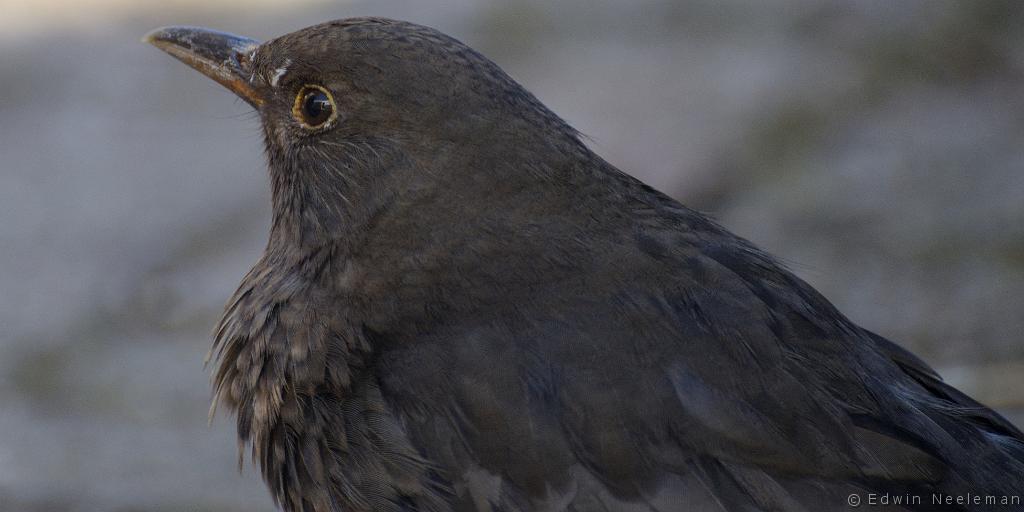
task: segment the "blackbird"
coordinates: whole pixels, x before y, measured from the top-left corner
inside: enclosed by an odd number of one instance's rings
[[[214,334],[214,400],[236,413],[240,448],[250,447],[276,503],[286,511],[821,511],[887,504],[890,510],[983,510],[995,499],[1001,510],[1019,510],[1024,492],[1024,434],[1007,420],[947,384],[918,357],[847,319],[820,294],[754,245],[610,165],[581,142],[581,136],[493,63],[454,38],[416,24],[375,17],[326,22],[263,43],[201,28],[169,27],[150,32],[146,40],[230,89],[253,107],[262,121],[272,194],[272,224],[265,252],[230,299]]]

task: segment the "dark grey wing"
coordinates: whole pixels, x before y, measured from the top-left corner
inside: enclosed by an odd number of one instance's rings
[[[834,434],[838,437],[847,436],[868,458],[857,458],[857,473],[850,478],[868,492],[921,496],[922,502],[911,508],[929,510],[932,495],[986,494],[993,496],[1019,496],[1024,490],[1024,435],[1004,418],[941,381],[935,372],[914,355],[886,339],[853,325],[818,293],[748,245],[743,251],[713,244],[702,252],[728,269],[778,318],[786,319],[775,326],[777,340],[803,360],[802,371],[808,371],[808,393],[839,408],[839,418],[847,428]],[[922,469],[915,478],[912,470],[905,473],[908,461]]]
[[[442,466],[463,510],[844,510],[850,494],[902,496],[911,501],[906,510],[932,510],[932,493],[1014,495],[1023,493],[1024,446],[1020,432],[996,414],[942,383],[930,369],[910,354],[850,323],[816,292],[744,242],[712,229],[700,232],[654,228],[636,233],[636,243],[602,247],[601,257],[581,263],[598,266],[522,294],[510,289],[504,300],[465,316],[462,324],[438,325],[411,344],[380,356],[381,389],[423,456]]]
[[[874,333],[868,333],[880,349],[884,353],[915,381],[937,399],[945,404],[943,408],[958,411],[955,416],[968,418],[969,422],[990,432],[1018,440],[1024,439],[1024,434],[1018,428],[996,412],[988,408],[944,382],[935,371],[913,354],[894,343]]]

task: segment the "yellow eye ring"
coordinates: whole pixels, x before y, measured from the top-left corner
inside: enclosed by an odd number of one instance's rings
[[[335,120],[338,114],[334,98],[325,87],[309,84],[301,88],[295,98],[292,111],[293,116],[304,128],[314,130],[321,129],[327,126]]]

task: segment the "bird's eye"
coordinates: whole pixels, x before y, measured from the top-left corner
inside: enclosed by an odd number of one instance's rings
[[[325,88],[314,85],[305,85],[297,94],[293,108],[293,115],[306,128],[315,129],[323,127],[335,119],[336,111],[333,97]]]

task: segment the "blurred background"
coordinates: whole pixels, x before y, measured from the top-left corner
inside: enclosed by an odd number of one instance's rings
[[[223,416],[207,427],[208,376],[201,365],[219,309],[262,249],[270,218],[258,121],[245,104],[207,79],[138,40],[148,29],[167,24],[203,25],[264,39],[333,18],[372,14],[401,18],[437,27],[487,54],[589,138],[594,149],[622,169],[714,216],[731,229],[781,257],[857,322],[916,351],[953,383],[1024,425],[1024,4],[1012,1],[852,0],[830,2],[731,0],[400,1],[130,0],[0,0],[0,509],[7,511],[271,511],[271,501],[251,465],[238,475],[233,424]]]

